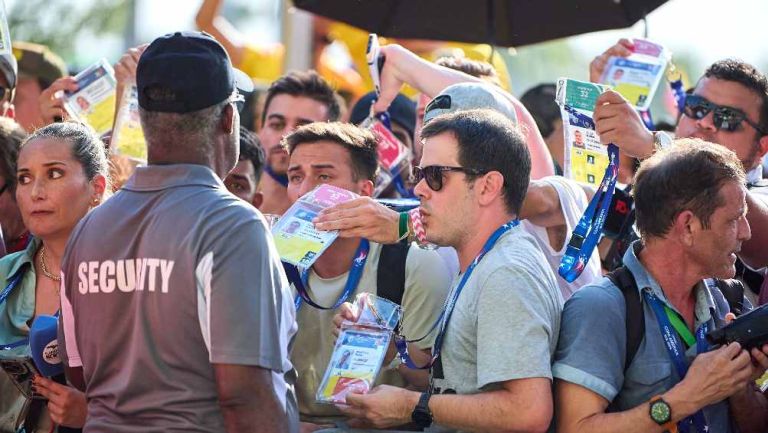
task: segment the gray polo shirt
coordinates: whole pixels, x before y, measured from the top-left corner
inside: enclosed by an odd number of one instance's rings
[[[72,233],[63,261],[62,310],[59,333],[61,357],[70,367],[83,366],[89,412],[85,432],[220,432],[224,430],[212,363],[257,366],[273,371],[274,390],[297,426],[296,405],[292,386],[295,376],[288,355],[288,345],[296,329],[295,314],[288,284],[262,215],[251,206],[230,194],[215,173],[203,165],[175,165],[140,167],[119,192],[85,217]]]
[[[596,393],[611,402],[607,412],[627,411],[670,389],[681,380],[668,353],[655,314],[641,293],[645,290],[652,291],[659,299],[675,311],[675,307],[668,302],[661,287],[638,260],[634,249],[640,245],[636,243],[624,254],[623,263],[635,277],[642,302],[645,325],[645,335],[629,368],[624,372],[626,353],[626,310],[624,298],[620,290],[607,278],[579,290],[565,304],[553,372],[555,378],[580,385]],[[730,311],[727,302],[718,290],[713,290],[702,280],[696,287],[695,322],[696,329],[706,322],[711,330],[723,325],[725,314]],[[709,426],[709,431],[726,433],[736,431],[728,412],[727,400],[704,408],[704,414]],[[690,365],[696,354],[695,344],[685,352]]]

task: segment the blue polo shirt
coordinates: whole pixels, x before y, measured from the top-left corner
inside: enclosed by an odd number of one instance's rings
[[[623,294],[608,278],[604,278],[597,284],[586,286],[574,294],[565,304],[558,346],[552,371],[555,378],[583,386],[610,401],[607,412],[620,412],[634,408],[667,391],[681,380],[667,351],[658,322],[651,307],[647,303],[642,291],[650,291],[669,307],[676,311],[675,307],[667,300],[662,289],[641,263],[636,255],[640,245],[638,240],[624,255],[624,264],[634,276],[639,290],[645,321],[645,335],[629,368],[624,372],[626,353],[626,309]],[[729,305],[719,290],[711,288],[702,280],[696,287],[695,322],[696,330],[706,322],[711,330],[723,326],[725,314],[729,312]],[[728,413],[728,401],[705,407],[703,411],[710,431],[728,433],[737,431]],[[689,364],[697,354],[695,344],[685,352]],[[745,308],[751,308],[745,300]]]

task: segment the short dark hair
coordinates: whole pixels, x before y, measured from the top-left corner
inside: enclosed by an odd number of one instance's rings
[[[763,131],[768,131],[768,78],[755,67],[743,61],[736,59],[724,59],[714,63],[704,72],[704,77],[721,79],[722,80],[736,82],[746,87],[757,94],[761,98],[760,116],[758,123],[760,127]]]
[[[10,192],[13,193],[16,187],[16,169],[19,149],[27,134],[25,130],[20,125],[10,118],[0,117],[0,173],[4,178]]]
[[[375,181],[378,167],[377,139],[371,131],[350,124],[338,122],[315,122],[300,127],[282,139],[282,144],[291,155],[299,145],[327,141],[335,142],[348,150],[352,164],[353,174],[356,180],[362,178],[368,180]]]
[[[438,58],[435,62],[436,64],[450,69],[459,71],[477,78],[489,78],[498,80],[498,75],[493,65],[487,62],[474,60],[465,57],[445,56]]]
[[[72,146],[72,155],[82,166],[85,176],[89,181],[99,174],[105,177],[107,181],[107,192],[110,188],[109,166],[105,144],[91,127],[83,123],[72,121],[53,123],[39,129],[27,137],[22,144],[21,147],[34,140],[44,138],[48,138],[68,141]]]
[[[551,83],[544,83],[536,86],[526,91],[520,99],[520,101],[530,113],[533,117],[536,124],[543,137],[547,139],[554,131],[556,121],[561,120],[561,112],[555,100],[556,92],[556,85]]]
[[[421,136],[425,139],[447,132],[452,133],[458,143],[458,159],[461,166],[480,170],[484,172],[495,171],[501,173],[504,179],[504,199],[507,209],[511,213],[518,215],[529,185],[531,166],[531,158],[524,137],[516,125],[506,117],[496,111],[485,109],[474,109],[448,113],[435,117],[422,129]],[[474,176],[467,176],[468,181]]]
[[[262,112],[262,125],[265,121],[269,106],[273,98],[281,94],[287,94],[296,97],[305,97],[313,99],[325,105],[328,110],[328,121],[336,121],[340,118],[341,110],[338,97],[332,86],[314,70],[306,71],[292,71],[282,76],[272,83],[268,89]]]
[[[716,209],[724,205],[724,199],[719,191],[726,182],[745,183],[745,176],[743,168],[736,154],[725,147],[698,139],[686,138],[676,140],[674,146],[655,154],[650,158],[642,162],[635,177],[633,193],[635,199],[636,223],[642,237],[664,237],[669,231],[677,215],[688,209],[701,221],[704,228],[708,228],[710,218]]]
[[[250,161],[254,169],[254,172],[256,184],[258,184],[264,169],[265,159],[265,155],[262,147],[257,135],[246,129],[242,128],[240,129],[239,158],[240,161]]]

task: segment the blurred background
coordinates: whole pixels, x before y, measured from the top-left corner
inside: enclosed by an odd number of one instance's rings
[[[764,49],[764,41],[768,40],[768,0],[670,0],[649,14],[646,19],[627,29],[591,33],[527,46],[497,49],[507,64],[511,91],[518,95],[538,83],[551,82],[562,76],[587,79],[589,61],[622,37],[646,37],[666,46],[673,53],[675,64],[689,77],[699,77],[706,66],[718,59],[729,57],[741,58],[764,71],[768,70],[768,50]],[[24,40],[44,44],[63,57],[72,72],[77,72],[103,57],[114,64],[126,49],[172,31],[195,28],[195,17],[202,2],[197,0],[56,0],[6,0],[11,35],[14,40]],[[295,25],[309,22],[304,15],[282,0],[225,0],[220,13],[252,44],[286,43],[288,47],[286,61],[291,61],[290,54],[302,49],[289,41],[296,35]],[[344,46],[332,43],[327,49],[336,62],[350,62]],[[546,25],[547,16],[541,16],[542,25]]]

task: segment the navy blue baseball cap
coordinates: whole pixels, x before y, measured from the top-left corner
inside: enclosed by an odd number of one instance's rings
[[[136,76],[139,106],[145,111],[185,113],[201,110],[231,98],[241,109],[244,95],[253,91],[253,82],[247,75],[233,67],[229,57],[222,45],[207,33],[188,31],[168,34],[154,40],[147,48],[139,59]]]

